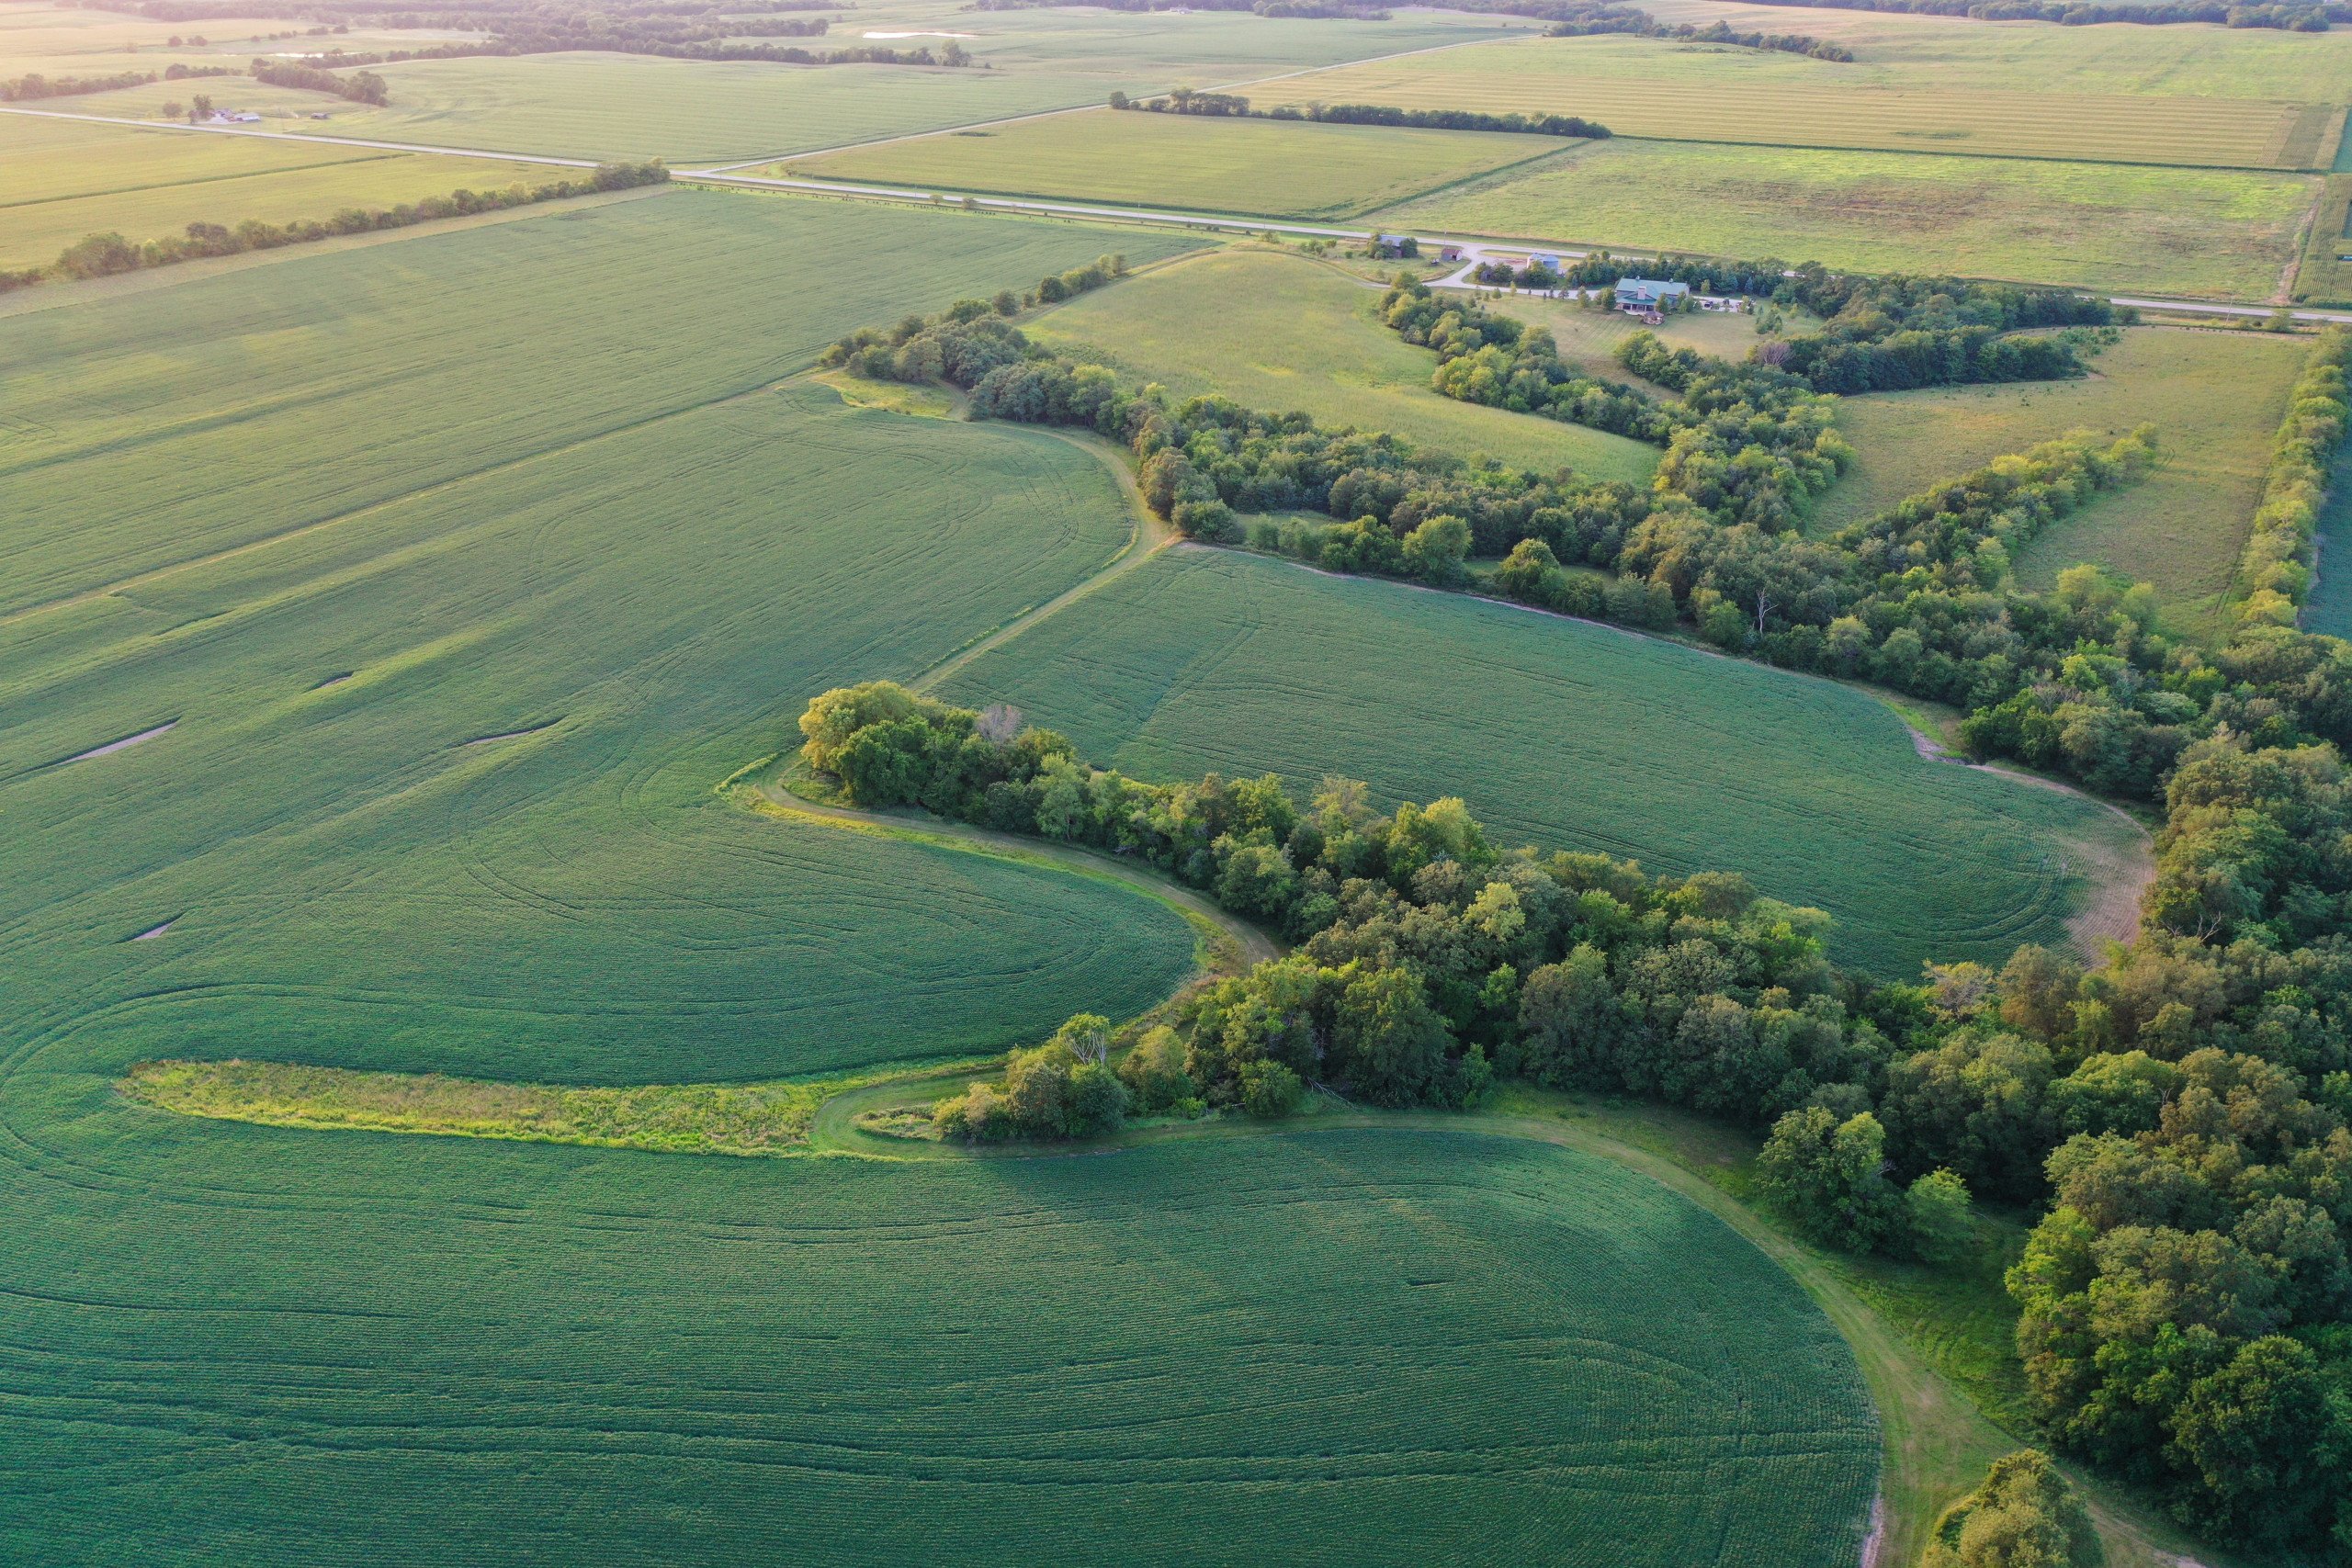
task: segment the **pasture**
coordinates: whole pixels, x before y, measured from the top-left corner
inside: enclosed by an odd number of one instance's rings
[[[1896,153],[1773,149],[1627,140],[1590,144],[1371,216],[1378,225],[1748,257],[1770,256],[1877,271],[1910,270],[2195,296],[2266,299],[2292,258],[2317,180],[2287,175]]]
[[[1657,466],[1657,450],[1631,439],[1442,398],[1429,388],[1434,357],[1388,331],[1377,319],[1378,289],[1303,255],[1254,249],[1229,249],[1204,253],[1072,300],[1037,318],[1031,335],[1057,349],[1116,367],[1136,381],[1159,381],[1179,398],[1217,392],[1248,405],[1278,412],[1303,410],[1324,423],[1395,432],[1421,446],[1466,457],[1477,452],[1542,473],[1566,464],[1593,478],[1645,481]]]
[[[1740,870],[1770,896],[1826,909],[1838,920],[1832,945],[1841,960],[1906,976],[1927,957],[2000,960],[2024,941],[2060,944],[2097,895],[2086,872],[2132,860],[2138,835],[2105,810],[2074,797],[1918,757],[1895,715],[1861,693],[1630,633],[1389,582],[1327,577],[1290,564],[1233,552],[1184,548],[1135,570],[958,671],[942,694],[963,703],[1005,700],[1074,739],[1088,756],[1148,779],[1275,772],[1308,784],[1329,772],[1363,778],[1387,801],[1460,794],[1502,842],[1604,851],[1661,872]]]
[[[2047,586],[2065,566],[2088,559],[2157,587],[2174,629],[2205,637],[2223,630],[2220,613],[2258,500],[2273,435],[2310,346],[2307,337],[2139,327],[2091,360],[2094,377],[2080,381],[1938,389],[1848,398],[1840,405],[1838,424],[1858,455],[1847,477],[1820,501],[1814,529],[1822,532],[1863,518],[2001,456],[2080,428],[2117,437],[2143,422],[2156,425],[2163,451],[2156,469],[2144,482],[2102,496],[2029,545],[2015,565],[2028,586]]]
[[[1287,78],[1251,94],[1253,106],[1367,103],[1408,107],[1580,115],[1607,124],[1616,135],[1669,140],[2226,167],[2308,169],[2319,164],[2323,134],[2343,117],[2341,107],[2234,97],[2089,95],[1954,86],[1919,72],[1892,72],[1773,51],[1628,37],[1507,39],[1402,60],[1349,65]]]
[[[178,234],[191,222],[205,221],[233,227],[246,218],[278,223],[304,218],[322,219],[349,207],[385,208],[465,187],[480,190],[545,181],[560,173],[545,166],[161,130],[152,130],[0,114],[0,157],[10,165],[10,186],[0,200],[0,267],[50,263],[65,247],[94,232],[117,231],[136,242]]]
[[[1273,218],[1340,220],[1555,152],[1561,141],[1551,137],[1203,118],[1104,110],[957,132],[794,161],[773,171],[825,179],[941,186],[986,194],[1101,201]]]
[[[1657,396],[1672,397],[1672,391],[1633,375],[1615,360],[1616,345],[1638,332],[1648,331],[1675,347],[1687,346],[1705,355],[1736,362],[1744,360],[1762,340],[1756,332],[1756,314],[1692,312],[1668,316],[1653,328],[1619,311],[1588,310],[1570,300],[1510,293],[1492,302],[1492,309],[1552,333],[1563,360],[1595,375],[1644,387]],[[1804,331],[1814,321],[1800,310],[1782,312],[1790,333]]]
[[[1114,86],[1151,91],[1210,77],[1252,76],[1457,40],[1498,37],[1509,29],[1468,17],[1372,25],[1212,15],[1156,17],[1140,38],[1125,19],[1005,13],[945,18],[863,11],[822,38],[760,40],[821,50],[859,45],[864,32],[958,31],[991,70],[865,65],[805,66],[757,62],[712,62],[589,52],[399,62],[379,67],[392,101],[380,108],[313,94],[228,82],[214,96],[268,115],[329,114],[328,133],[509,152],[605,159],[662,157],[680,167],[775,156],[1042,111],[1099,104]],[[145,115],[167,97],[185,101],[191,85],[161,83],[74,100],[96,113]],[[937,37],[874,39],[910,50]]]

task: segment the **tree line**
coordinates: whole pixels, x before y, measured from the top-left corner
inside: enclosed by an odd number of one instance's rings
[[[910,318],[899,330],[929,345],[868,372],[967,386],[974,416],[1086,427],[1128,446],[1139,462],[1147,502],[1190,537],[1279,547],[1334,570],[1382,572],[1460,586],[1471,558],[1504,558],[1492,586],[1532,604],[1658,628],[1683,623],[1725,649],[1803,671],[1871,681],[1965,710],[1961,738],[1976,756],[2010,757],[2075,778],[2100,793],[2154,799],[2185,748],[2225,729],[2272,746],[2352,743],[2352,646],[2279,625],[2250,625],[2212,650],[2161,633],[2153,592],[2078,566],[2039,592],[2015,582],[2014,552],[2100,491],[2136,481],[2154,459],[2154,436],[2143,430],[2109,444],[2064,440],[1986,466],[1823,539],[1802,536],[1804,506],[1851,457],[1830,424],[1829,401],[1785,369],[1709,359],[1638,333],[1620,346],[1624,363],[1681,393],[1668,401],[1589,377],[1551,383],[1549,335],[1523,331],[1505,355],[1489,314],[1436,302],[1416,285],[1399,285],[1388,308],[1440,354],[1439,389],[1668,443],[1667,456],[1649,489],[1465,463],[1382,433],[1325,429],[1304,414],[1267,414],[1214,396],[1176,401],[1123,383],[1114,371],[1043,352],[1012,327]],[[2279,460],[2309,473],[2336,421],[2322,420],[2282,446]],[[1246,514],[1306,512],[1331,517],[1331,525],[1243,521]],[[2301,397],[2290,422],[2309,421],[2324,400]],[[2319,340],[2317,355],[2342,355],[2340,333]],[[1611,574],[1601,583],[1564,570],[1577,565]]]
[[[55,262],[45,267],[0,272],[0,293],[47,281],[106,276],[200,259],[282,247],[332,237],[400,228],[432,220],[668,181],[670,172],[659,161],[601,164],[585,176],[479,193],[467,189],[384,209],[345,209],[323,220],[299,220],[281,224],[249,219],[233,227],[206,222],[188,223],[183,234],[135,243],[116,232],[93,233],[65,249]]]
[[[388,89],[383,77],[363,68],[346,75],[307,63],[254,59],[250,73],[255,80],[271,85],[331,94],[351,101],[378,106],[388,104]]]
[[[1152,785],[1085,762],[1063,737],[876,682],[823,693],[802,715],[803,760],[864,807],[904,807],[1140,860],[1298,944],[1288,955],[1188,994],[1129,1061],[1108,1068],[1098,1019],[1079,1019],[1040,1054],[1015,1053],[1005,1082],[942,1107],[942,1131],[956,1136],[1089,1135],[1140,1107],[1212,1107],[1277,1115],[1310,1085],[1382,1105],[1475,1104],[1497,1077],[1643,1097],[1769,1131],[1758,1174],[1768,1200],[1823,1245],[1934,1258],[1971,1245],[1970,1195],[2046,1209],[2008,1282],[2023,1311],[2018,1339],[2036,1407],[2061,1445],[2164,1492],[2184,1520],[2260,1546],[2320,1545],[2344,1500],[2325,1481],[2352,1436],[2352,946],[2343,932],[2352,888],[2352,796],[2334,747],[2271,748],[2225,731],[2193,744],[2168,779],[2159,876],[2141,934],[2095,971],[2038,946],[2020,947],[2003,966],[1931,964],[1910,984],[1840,970],[1824,956],[1827,917],[1766,898],[1733,874],[1655,878],[1608,855],[1500,848],[1458,798],[1379,810],[1362,783],[1330,778],[1302,802],[1276,777]],[[2170,916],[2251,838],[2283,847],[2220,921],[2183,933]]]
[[[1606,139],[1612,133],[1603,125],[1577,117],[1554,114],[1494,114],[1452,109],[1413,109],[1358,104],[1287,106],[1254,111],[1246,96],[1179,87],[1165,96],[1137,99],[1117,90],[1109,95],[1108,106],[1114,109],[1218,118],[1252,118],[1277,120],[1544,135],[1568,138]]]
[[[130,71],[103,75],[47,77],[37,72],[0,82],[0,101],[31,101],[53,97],[100,93],[152,84],[156,81],[236,75],[232,68],[219,66],[194,66],[175,62],[161,73]]]

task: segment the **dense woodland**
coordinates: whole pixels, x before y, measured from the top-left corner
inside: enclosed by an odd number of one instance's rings
[[[2352,797],[2339,749],[2352,741],[2352,646],[2294,629],[2325,465],[2346,434],[2352,333],[2320,338],[2281,429],[2239,594],[2241,630],[2210,652],[2160,634],[2153,594],[2080,566],[2042,594],[2017,587],[2008,562],[2041,527],[2147,469],[2156,435],[2063,439],[1996,463],[1821,539],[1794,526],[1845,461],[1817,382],[1905,386],[2081,374],[2079,332],[2109,329],[2107,307],[2074,293],[1922,278],[1855,278],[1807,267],[1772,286],[1826,324],[1735,366],[1634,334],[1620,358],[1652,391],[1570,370],[1544,333],[1403,281],[1383,301],[1390,326],[1436,353],[1438,390],[1657,441],[1668,453],[1652,490],[1466,465],[1383,434],[1337,431],[1207,397],[1175,402],[1030,344],[1008,296],[844,340],[831,356],[871,374],[967,387],[973,416],[1087,426],[1130,446],[1148,504],[1198,539],[1283,548],[1327,567],[1463,585],[1473,557],[1504,555],[1488,585],[1535,604],[1696,633],[1729,650],[1960,703],[1966,743],[2162,806],[2157,872],[2138,937],[2095,970],[2030,946],[2001,966],[1931,965],[1917,984],[1838,971],[1823,957],[1824,916],[1762,899],[1736,875],[1657,878],[1601,855],[1504,850],[1455,799],[1380,812],[1362,784],[1333,779],[1301,802],[1276,778],[1149,785],[1085,763],[1065,739],[873,684],[825,694],[804,716],[805,760],[864,806],[906,807],[1142,859],[1297,944],[1290,956],[1209,987],[1117,1069],[1092,1072],[1086,1114],[1028,1085],[1074,1083],[1080,1055],[1021,1065],[944,1122],[970,1137],[1060,1135],[1197,1104],[1277,1115],[1312,1084],[1379,1104],[1469,1104],[1496,1076],[1652,1098],[1770,1130],[1758,1179],[1791,1221],[1824,1244],[1934,1258],[1965,1245],[1970,1196],[2042,1213],[2012,1280],[2028,1382],[2052,1441],[2165,1494],[2185,1520],[2248,1542],[2352,1546],[2352,1516],[2325,1483],[2352,1450]],[[1975,1529],[2058,1529],[2047,1509],[1996,1501]],[[1244,523],[1245,513],[1305,510],[1333,523]],[[1711,284],[1777,274],[1757,263]]]

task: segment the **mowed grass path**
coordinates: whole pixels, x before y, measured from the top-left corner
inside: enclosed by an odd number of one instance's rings
[[[2308,338],[2142,327],[2092,359],[2093,378],[2064,383],[1950,389],[1848,398],[1839,404],[1838,423],[1858,454],[1853,469],[1819,502],[1815,532],[1859,520],[1999,457],[2079,428],[2118,436],[2143,422],[2156,425],[2163,451],[2157,468],[2144,482],[2101,497],[2027,546],[2016,566],[2027,584],[2046,587],[2065,566],[2088,559],[2158,587],[2172,625],[2195,636],[2213,636],[2259,496],[2272,437],[2311,344]]]
[[[1552,152],[1560,145],[1557,138],[1206,118],[1102,110],[836,152],[766,171],[846,181],[908,184],[992,194],[1091,200],[1275,218],[1337,219],[1349,217]]]
[[[117,231],[136,242],[181,234],[190,222],[211,222],[232,228],[248,218],[275,222],[330,217],[347,207],[388,208],[466,187],[482,191],[547,182],[565,171],[518,163],[381,152],[364,149],[141,130],[0,113],[0,159],[7,163],[10,176],[0,195],[0,266],[27,266],[51,262],[63,248],[94,232]]]
[[[1591,478],[1644,482],[1657,468],[1658,450],[1627,438],[1446,399],[1430,389],[1434,356],[1401,340],[1377,319],[1381,292],[1338,270],[1294,254],[1237,249],[1205,253],[1080,298],[1036,319],[1031,334],[1048,344],[1121,369],[1136,381],[1159,381],[1178,397],[1216,392],[1253,407],[1280,412],[1303,410],[1324,423],[1398,434],[1420,446],[1465,457],[1480,452],[1540,473],[1566,465]]]
[[[2172,294],[2267,299],[2296,254],[2299,229],[2317,186],[2316,176],[2007,159],[1730,146],[1623,139],[1590,144],[1371,216],[1376,225],[1804,261],[1870,270],[1927,271]]]
[[[1674,140],[2256,168],[2312,166],[2328,107],[2268,99],[2076,94],[1953,87],[1917,73],[1886,81],[1887,73],[1784,53],[1633,37],[1509,39],[1411,59],[1343,66],[1289,78],[1251,93],[1253,104],[1369,103],[1410,107],[1580,115],[1605,123],[1618,135]]]
[[[2128,852],[2136,831],[2087,801],[1918,757],[1895,716],[1860,693],[1672,644],[1463,596],[1317,573],[1264,557],[1187,547],[1126,576],[960,671],[944,693],[964,703],[1003,700],[1074,738],[1084,753],[1149,779],[1276,772],[1308,783],[1329,772],[1363,778],[1385,800],[1461,795],[1504,843],[1608,851],[1664,873],[1736,869],[1774,897],[1831,911],[1838,957],[1905,977],[1924,959],[2001,959],[2020,942],[2062,944],[2087,891],[2070,870]]]

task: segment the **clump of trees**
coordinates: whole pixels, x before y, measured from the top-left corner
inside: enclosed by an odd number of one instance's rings
[[[1585,375],[1561,359],[1552,335],[1467,301],[1442,299],[1419,281],[1400,278],[1382,299],[1383,319],[1408,342],[1431,348],[1440,360],[1431,386],[1447,397],[1591,426],[1667,446],[1656,488],[1689,502],[1726,524],[1749,524],[1778,533],[1796,526],[1806,502],[1835,480],[1852,456],[1833,427],[1833,406],[1800,378],[1761,364],[1736,366],[1668,347],[1652,334],[1639,333],[1621,345],[1619,358],[1630,371],[1681,394],[1672,400],[1656,399],[1629,386]]]
[[[116,232],[94,233],[66,248],[50,267],[0,272],[0,293],[50,280],[85,279],[346,235],[409,226],[426,221],[665,182],[670,171],[658,163],[600,164],[590,175],[479,193],[466,189],[386,209],[346,209],[324,220],[300,220],[281,225],[249,219],[232,227],[205,222],[190,223],[182,235],[135,243]]]
[[[1935,1525],[1920,1568],[2100,1568],[2106,1560],[2086,1509],[2075,1490],[2044,1452],[2028,1448],[1994,1461],[1981,1486],[1945,1510]]]
[[[252,61],[250,70],[254,79],[271,85],[331,94],[351,101],[380,106],[388,103],[388,88],[382,76],[364,69],[345,75],[309,63],[257,59]]]
[[[1884,1252],[1936,1262],[1947,1261],[1964,1251],[1971,1235],[1970,1191],[1962,1177],[1940,1167],[1901,1187],[1887,1177],[1886,1131],[1877,1117],[1866,1110],[1841,1120],[1835,1109],[1817,1104],[1787,1112],[1776,1122],[1758,1160],[1758,1187],[1804,1235],[1817,1244],[1854,1252]]]
[[[828,367],[845,367],[865,377],[916,384],[943,381],[969,390],[995,369],[1041,358],[1043,352],[1009,321],[1029,304],[1057,303],[1125,276],[1129,267],[1125,254],[1105,254],[1088,265],[1045,277],[1024,297],[1004,289],[989,299],[966,299],[932,316],[910,315],[889,329],[858,329],[829,346],[819,361]]]
[[[1005,1076],[1000,1082],[974,1084],[962,1094],[937,1101],[933,1122],[942,1136],[978,1142],[1078,1139],[1102,1135],[1122,1126],[1133,1099],[1127,1086],[1107,1063],[1110,1022],[1100,1015],[1080,1014],[1065,1022],[1051,1040],[1033,1049],[1015,1049],[1008,1054]]]

